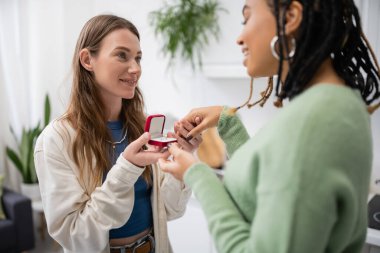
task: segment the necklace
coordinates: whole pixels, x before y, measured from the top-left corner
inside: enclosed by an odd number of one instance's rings
[[[124,135],[120,141],[114,142],[107,140],[106,141],[112,145],[113,151],[114,151],[117,144],[121,144],[126,138],[127,134],[127,130],[126,128]]]

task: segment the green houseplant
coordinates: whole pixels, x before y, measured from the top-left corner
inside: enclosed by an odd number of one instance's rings
[[[185,61],[190,61],[194,70],[195,68],[195,61],[201,69],[202,65],[201,51],[209,42],[210,37],[218,38],[220,31],[218,20],[218,12],[227,10],[222,8],[217,0],[175,0],[173,4],[165,4],[165,6],[158,10],[150,13],[150,20],[151,24],[154,28],[156,35],[160,34],[164,41],[162,52],[170,57],[169,66],[171,66],[173,59],[178,55],[182,57]]]
[[[18,138],[14,131],[12,127],[10,127],[12,133],[17,143],[17,151],[7,146],[6,149],[6,153],[8,157],[19,171],[21,173],[23,184],[34,184],[38,182],[35,170],[34,159],[34,148],[36,140],[39,135],[50,120],[51,109],[49,97],[50,96],[46,95],[44,105],[44,123],[41,127],[41,122],[38,122],[35,127],[27,128],[24,127],[20,138]]]

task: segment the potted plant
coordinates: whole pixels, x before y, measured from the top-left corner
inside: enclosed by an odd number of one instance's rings
[[[220,31],[218,20],[218,11],[227,11],[222,8],[217,0],[175,0],[174,4],[171,5],[165,4],[165,6],[158,10],[150,13],[151,24],[154,28],[156,35],[159,33],[164,40],[164,44],[162,50],[165,55],[170,54],[169,66],[171,66],[173,59],[178,55],[182,57],[185,61],[190,61],[194,70],[195,68],[195,61],[200,68],[202,67],[201,51],[209,42],[210,37],[218,38]]]
[[[34,149],[37,138],[45,127],[49,123],[50,119],[51,110],[49,97],[50,96],[46,95],[44,105],[44,123],[42,127],[39,121],[35,127],[27,128],[23,127],[21,135],[19,139],[14,132],[13,127],[10,127],[12,133],[16,141],[17,145],[17,151],[7,146],[6,149],[6,153],[8,157],[21,174],[22,180],[21,190],[23,194],[31,198],[32,200],[39,199],[40,197],[38,186],[38,181],[35,170],[34,159]]]

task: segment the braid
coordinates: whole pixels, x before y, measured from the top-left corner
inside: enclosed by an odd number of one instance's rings
[[[340,52],[334,52],[334,66],[336,70],[345,80],[349,86],[360,90],[363,100],[369,105],[380,96],[379,89],[379,81],[380,77],[379,68],[376,59],[370,46],[361,29],[360,23],[360,19],[357,8],[350,2],[352,13],[353,19],[349,20],[350,28],[352,28],[348,32],[348,43],[345,44]],[[349,65],[344,65],[346,58],[350,58]],[[362,73],[363,71],[367,75],[365,79]],[[370,55],[371,54],[374,62],[373,64]]]
[[[307,86],[322,63],[328,58],[332,59],[333,66],[338,75],[345,81],[347,86],[359,90],[363,99],[368,106],[380,97],[379,85],[380,81],[380,74],[378,65],[374,54],[369,44],[362,31],[359,14],[353,0],[297,0],[303,4],[303,19],[299,28],[296,39],[297,49],[293,58],[289,60],[289,72],[280,92],[280,78],[278,78],[275,90],[280,100],[288,97],[291,98],[297,95],[307,88]],[[274,15],[276,19],[279,40],[278,46],[280,58],[279,63],[278,76],[281,77],[282,71],[282,64],[284,60],[283,51],[287,55],[289,51],[287,41],[285,37],[285,15],[280,14],[285,12],[291,3],[291,0],[273,0],[273,7]]]

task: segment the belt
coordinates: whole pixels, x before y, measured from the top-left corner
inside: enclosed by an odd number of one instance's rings
[[[141,238],[136,241],[136,242],[129,244],[121,246],[111,246],[110,249],[110,253],[154,253],[155,249],[155,241],[153,236],[152,233],[148,233],[148,234]]]

